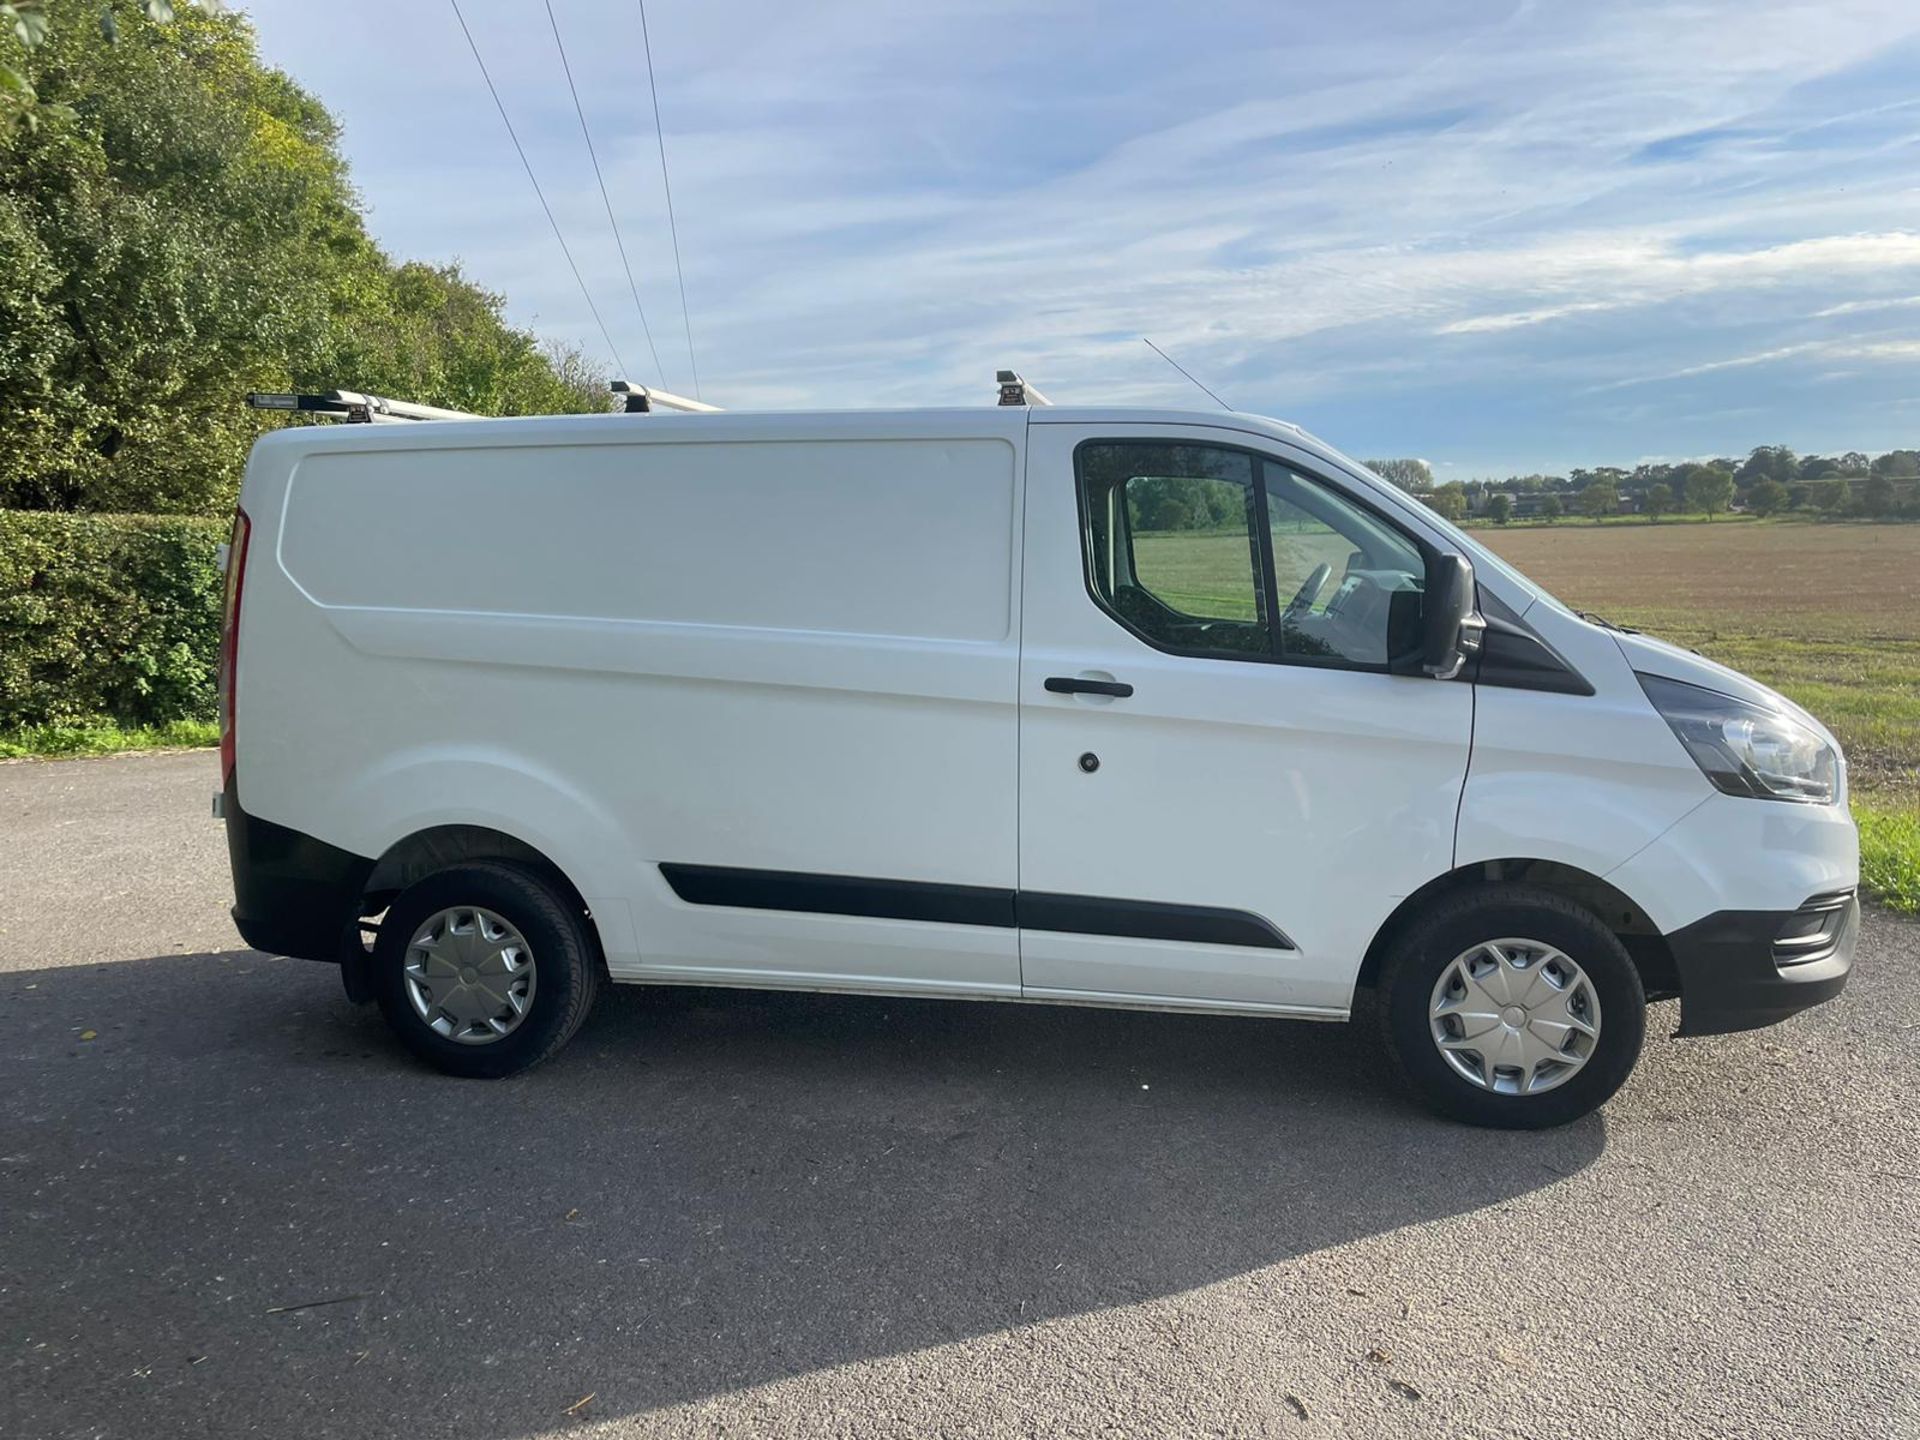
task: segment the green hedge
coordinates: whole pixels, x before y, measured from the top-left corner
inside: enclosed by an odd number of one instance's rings
[[[214,669],[219,637],[222,578],[216,567],[216,547],[226,538],[227,522],[204,518],[67,514],[0,510],[0,731],[105,720],[124,727],[165,725],[178,720],[211,720],[215,713]]]

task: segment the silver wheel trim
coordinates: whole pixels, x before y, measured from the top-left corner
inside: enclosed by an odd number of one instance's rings
[[[474,1045],[493,1043],[514,1032],[532,1008],[538,975],[531,949],[516,929],[499,914],[480,907],[458,906],[441,910],[423,922],[409,942],[403,964],[404,990],[415,1013],[433,1032],[458,1043]]]
[[[1430,999],[1430,1034],[1449,1067],[1476,1087],[1500,1094],[1533,1095],[1557,1088],[1580,1071],[1596,1050],[1602,1019],[1597,993],[1580,966],[1560,950],[1542,941],[1505,937],[1478,944],[1456,957],[1442,972]]]

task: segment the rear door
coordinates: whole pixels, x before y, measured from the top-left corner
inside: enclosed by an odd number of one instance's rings
[[[1023,987],[1028,996],[1183,1002],[1341,1014],[1367,943],[1399,898],[1448,868],[1472,725],[1472,686],[1388,673],[1388,658],[1416,628],[1424,559],[1420,541],[1317,472],[1311,456],[1260,436],[1204,427],[1046,422],[1030,424],[1021,676],[1019,905]]]

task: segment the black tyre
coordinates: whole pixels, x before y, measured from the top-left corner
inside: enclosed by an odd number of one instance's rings
[[[450,1074],[494,1079],[520,1072],[554,1055],[571,1037],[587,1015],[599,988],[600,966],[585,917],[536,872],[505,862],[475,862],[447,868],[418,882],[395,899],[381,925],[372,960],[374,994],[389,1025],[413,1053]]]
[[[1617,937],[1588,910],[1555,894],[1517,884],[1471,890],[1442,901],[1399,937],[1381,970],[1378,1007],[1388,1052],[1415,1095],[1432,1110],[1460,1121],[1497,1128],[1532,1129],[1564,1124],[1593,1112],[1617,1091],[1636,1063],[1645,1036],[1645,995],[1637,970]]]

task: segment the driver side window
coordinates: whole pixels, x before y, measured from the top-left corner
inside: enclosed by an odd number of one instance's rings
[[[1418,643],[1418,610],[1425,562],[1416,544],[1362,506],[1288,467],[1237,448],[1167,441],[1084,443],[1076,453],[1089,587],[1102,609],[1146,642],[1173,653],[1376,670]]]

